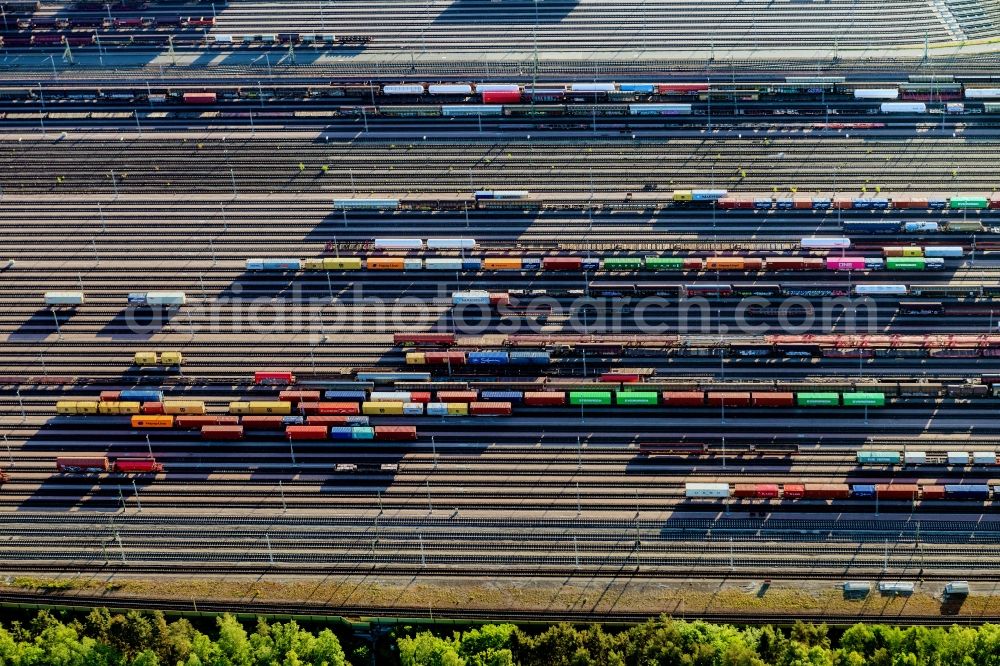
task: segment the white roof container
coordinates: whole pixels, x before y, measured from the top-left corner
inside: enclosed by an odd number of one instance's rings
[[[423,241],[419,239],[393,238],[376,238],[374,241],[374,249],[423,249]]]
[[[615,83],[572,83],[569,88],[573,92],[610,92],[615,90]]]
[[[489,292],[482,290],[473,290],[471,291],[465,291],[453,292],[452,297],[453,304],[472,304],[489,305]]]
[[[1000,97],[1000,88],[971,88],[965,87],[965,99],[992,99]]]
[[[425,268],[428,270],[461,270],[463,266],[463,260],[459,257],[451,257],[449,258],[427,258],[425,261]]]
[[[882,113],[916,113],[918,114],[927,113],[927,107],[925,103],[911,102],[893,102],[889,103],[882,103],[880,108]]]
[[[83,305],[85,301],[84,293],[79,291],[49,291],[44,294],[44,303],[49,306],[66,305]]]
[[[996,454],[992,451],[974,451],[972,454],[973,463],[979,465],[992,465],[996,464]]]
[[[926,452],[918,451],[907,451],[904,455],[904,464],[926,464]]]
[[[801,248],[812,249],[848,248],[850,248],[851,242],[849,238],[831,238],[813,237],[811,238],[802,238],[800,242]]]
[[[477,246],[475,239],[457,238],[429,238],[427,241],[427,249],[473,249]]]
[[[961,452],[949,451],[947,454],[947,463],[953,465],[965,465],[969,463],[969,454],[966,452]]]
[[[491,92],[520,92],[521,88],[520,85],[514,84],[484,83],[482,84],[476,84],[475,89],[476,93]]]
[[[433,95],[437,94],[444,95],[470,95],[473,91],[472,86],[467,84],[430,84],[428,87],[428,92]]]
[[[879,590],[882,594],[909,595],[912,594],[914,590],[914,583],[910,582],[881,582],[878,584]]]
[[[403,266],[404,270],[421,270],[423,267],[423,260],[419,258],[404,258]]]
[[[150,291],[145,294],[146,298],[146,303],[151,306],[161,305],[159,306],[182,305],[186,304],[186,295],[184,292],[168,291]]]
[[[716,498],[726,498],[730,495],[729,484],[725,483],[689,483],[685,483],[685,497],[692,498],[703,498],[707,497]]]
[[[898,99],[899,95],[898,89],[894,88],[873,88],[869,89],[854,89],[854,95],[855,99]]]
[[[944,591],[944,595],[955,596],[968,596],[970,593],[970,587],[968,582],[964,581],[952,581],[945,586]]]
[[[385,85],[383,88],[383,93],[387,95],[422,95],[425,91],[423,84],[404,84],[402,85]]]
[[[855,285],[855,294],[862,295],[907,295],[907,286],[896,284],[867,284],[865,285]]]

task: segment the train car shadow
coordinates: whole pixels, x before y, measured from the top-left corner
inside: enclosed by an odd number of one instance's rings
[[[66,311],[58,311],[47,308],[40,308],[35,312],[14,331],[9,334],[7,339],[9,342],[28,341],[35,342],[44,340],[58,332],[58,327],[66,323],[72,315]],[[57,326],[55,317],[60,320]]]
[[[536,22],[540,25],[557,24],[563,21],[578,5],[578,0],[547,0],[537,3],[530,0],[502,0],[502,2],[490,2],[479,0],[454,0],[430,22],[430,27],[437,28],[490,29],[491,24],[501,31],[504,27],[517,26],[533,26]]]
[[[294,302],[300,302],[304,299],[301,290],[301,284],[296,280],[297,271],[279,271],[253,272],[245,271],[237,277],[216,296],[217,301],[260,303],[278,300],[288,300]]]
[[[99,338],[146,340],[157,334],[167,326],[179,312],[178,308],[165,309],[142,307],[134,308],[126,307],[119,311],[95,336]]]

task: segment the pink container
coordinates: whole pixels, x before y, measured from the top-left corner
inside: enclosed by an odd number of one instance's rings
[[[829,258],[829,256],[826,261],[826,266],[827,270],[839,271],[848,270],[865,270],[865,262],[864,258],[846,257]]]

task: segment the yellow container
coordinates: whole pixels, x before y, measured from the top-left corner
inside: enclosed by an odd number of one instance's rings
[[[691,190],[674,190],[672,197],[673,201],[693,201],[693,195]]]
[[[248,402],[233,401],[229,403],[229,413],[234,414],[241,415],[250,414],[250,403]]]
[[[175,351],[163,351],[160,356],[160,363],[165,366],[178,366],[183,364],[183,356],[181,352]]]
[[[469,407],[467,403],[447,403],[448,416],[468,415],[468,409]]]
[[[182,414],[189,415],[201,415],[205,414],[205,407],[204,402],[200,401],[163,401],[163,409],[164,413],[170,415],[178,415]]]
[[[150,351],[142,351],[134,353],[134,365],[145,366],[157,365],[157,356],[156,352]]]
[[[733,257],[708,257],[705,265],[707,270],[741,270],[745,267],[743,258]]]
[[[133,402],[129,401],[123,402],[107,402],[103,401],[98,403],[98,412],[101,414],[115,415],[126,414],[139,414],[141,410],[139,402]]]
[[[280,415],[287,415],[291,414],[291,402],[285,401],[251,401],[249,404],[249,413],[256,415],[265,415],[269,414]]]
[[[56,406],[57,415],[76,415],[78,412],[77,401],[57,401]]]
[[[362,414],[367,415],[402,415],[404,403],[400,401],[380,401],[376,402],[364,402],[362,405]]]
[[[367,258],[367,268],[370,270],[404,270],[404,262],[403,258],[384,257]]]
[[[324,266],[324,260],[321,258],[313,258],[311,259],[305,259],[303,263],[303,268],[306,270],[323,270]]]
[[[522,262],[520,258],[484,258],[482,266],[484,270],[521,270],[522,266]]]
[[[422,365],[426,363],[425,353],[421,352],[408,352],[406,355],[406,365]]]
[[[97,414],[98,412],[100,401],[78,401],[76,404],[77,414]]]
[[[902,247],[902,257],[923,257],[923,249],[919,247]]]
[[[362,260],[358,257],[342,257],[338,258],[323,258],[323,268],[326,270],[360,270],[362,267]]]

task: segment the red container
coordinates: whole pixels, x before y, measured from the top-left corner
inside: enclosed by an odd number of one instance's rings
[[[186,92],[183,96],[183,100],[185,104],[214,104],[217,100],[217,96],[215,92]]]
[[[917,498],[919,491],[917,484],[876,484],[876,491],[877,495],[880,499],[893,500],[903,500],[912,501]]]
[[[709,83],[671,83],[669,84],[657,84],[657,92],[662,95],[669,94],[684,94],[688,95],[703,92],[708,92],[710,88]]]
[[[33,41],[34,45],[43,45],[45,46],[58,45],[62,43],[63,36],[60,34],[44,34],[40,35],[35,35]]]
[[[378,441],[412,441],[417,439],[417,431],[415,426],[374,426],[374,439]]]
[[[781,270],[803,270],[803,262],[802,258],[796,257],[769,257],[766,263],[768,270],[772,270],[776,271]]]
[[[710,406],[722,406],[723,404],[727,407],[747,407],[751,405],[751,394],[748,392],[707,392],[707,404]]]
[[[114,402],[119,401],[120,391],[100,391],[100,400],[103,402]]]
[[[201,427],[201,433],[202,439],[209,440],[239,440],[243,439],[244,431],[244,426],[238,425],[206,425]]]
[[[603,382],[636,383],[641,381],[640,374],[626,373],[609,372],[601,374],[599,380]]]
[[[438,402],[449,403],[471,403],[476,401],[478,397],[477,391],[438,391],[437,396]]]
[[[410,391],[410,402],[416,403],[420,403],[425,404],[431,402],[431,392],[427,391]]]
[[[510,301],[509,294],[501,292],[496,293],[489,293],[489,301],[491,305],[501,305],[499,304],[508,305]]]
[[[664,392],[662,395],[662,401],[665,406],[676,407],[699,407],[704,406],[705,402],[704,393],[700,391],[692,391],[690,392]]]
[[[291,384],[295,382],[295,376],[289,371],[269,370],[271,371],[257,371],[254,375],[254,380],[256,384],[265,385],[276,385]]]
[[[283,416],[267,415],[248,415],[241,418],[241,423],[245,430],[281,430],[284,426]]]
[[[320,391],[310,391],[284,390],[279,393],[279,400],[293,402],[318,402],[320,399]]]
[[[845,484],[804,484],[803,497],[813,499],[845,499],[850,497],[850,487]]]
[[[702,270],[703,266],[703,260],[699,258],[684,258],[682,264],[682,271],[698,271]]]
[[[804,485],[800,484],[785,484],[783,488],[783,497],[786,499],[799,499],[804,497],[805,491]]]
[[[751,484],[741,483],[734,486],[733,496],[739,498],[752,498],[756,497],[756,484]]]
[[[507,416],[511,415],[512,409],[510,402],[472,402],[469,406],[469,412],[473,415],[502,415]]]
[[[309,441],[324,440],[328,439],[328,429],[326,426],[312,425],[290,425],[285,428],[286,435],[290,440]]]
[[[943,485],[926,485],[921,487],[922,498],[925,500],[936,500],[945,499],[945,490]]]
[[[518,104],[521,100],[521,95],[520,91],[487,91],[482,93],[482,100],[484,104]]]
[[[743,272],[755,272],[763,270],[764,263],[763,259],[759,258],[745,258],[744,261]]]
[[[306,424],[311,425],[338,426],[343,426],[348,425],[348,420],[347,416],[323,415],[312,415],[306,417]]]
[[[565,392],[551,391],[542,391],[540,392],[525,392],[523,395],[523,401],[525,405],[532,406],[560,406],[566,404],[566,396]]]
[[[396,333],[394,336],[394,344],[399,345],[418,344],[452,345],[455,341],[455,335],[450,333]]]
[[[802,196],[793,197],[793,209],[812,209],[813,205],[813,199],[810,197]]]
[[[466,358],[464,352],[425,352],[425,360],[427,364],[443,364],[460,365],[465,363]]]
[[[164,408],[162,402],[144,402],[141,406],[141,412],[145,415],[162,415],[164,412]]]
[[[825,260],[822,258],[802,258],[802,270],[825,270]]]
[[[544,270],[580,270],[582,266],[582,259],[578,257],[545,257],[542,261],[542,266]]]
[[[770,499],[777,498],[779,495],[779,489],[777,484],[759,483],[754,485],[755,498]]]
[[[163,471],[163,465],[150,458],[119,458],[114,461],[113,468],[115,472],[124,473],[153,473]]]
[[[177,415],[174,421],[175,427],[180,428],[194,429],[206,426],[230,426],[239,424],[239,417],[226,415]]]
[[[1000,197],[994,195],[989,197],[988,204],[988,209],[996,209],[1000,208]]]
[[[360,407],[358,403],[350,402],[320,402],[318,403],[301,403],[299,407],[302,407],[306,414],[327,415],[356,415],[360,414]],[[311,407],[307,409],[307,404]]]
[[[211,27],[216,25],[216,19],[213,15],[212,17],[187,17],[184,22],[189,26],[194,27]]]
[[[756,393],[752,393],[752,405],[755,407],[793,407],[795,402],[794,393],[788,392]]]
[[[103,471],[109,471],[110,467],[107,457],[58,457],[56,460],[57,469],[62,472]]]

